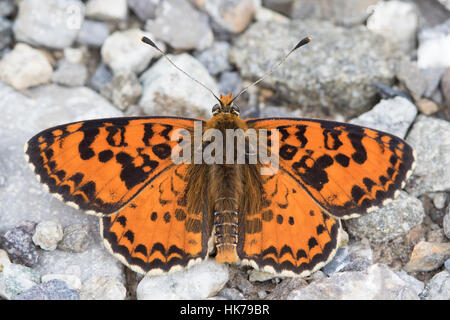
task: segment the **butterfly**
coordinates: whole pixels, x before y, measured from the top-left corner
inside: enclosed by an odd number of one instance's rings
[[[38,179],[52,194],[69,205],[99,217],[104,244],[114,256],[134,271],[146,274],[158,274],[182,270],[213,256],[219,262],[246,265],[281,276],[305,276],[321,268],[333,258],[339,245],[342,232],[341,219],[354,218],[383,206],[397,195],[412,172],[414,164],[414,151],[405,141],[391,134],[351,124],[306,118],[278,118],[242,119],[232,94],[220,95],[209,120],[180,117],[152,116],[115,118],[81,121],[49,128],[33,136],[25,146],[26,157]],[[227,130],[266,131],[265,139],[257,138],[268,152],[277,159],[277,169],[268,174],[261,173],[273,163],[254,162],[234,163],[173,162],[174,150],[192,151],[188,159],[208,148],[215,139],[206,139],[204,133],[210,129],[225,135]],[[254,152],[247,142],[243,148],[233,147],[235,153],[242,149],[247,161]],[[196,125],[201,125],[200,145],[194,145]]]

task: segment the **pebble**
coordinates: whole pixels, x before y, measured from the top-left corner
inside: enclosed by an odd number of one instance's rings
[[[233,96],[237,96],[237,95],[243,88],[242,78],[238,72],[226,72],[228,71],[221,73],[219,80],[219,92],[225,94],[232,93]]]
[[[450,301],[450,272],[446,270],[440,272],[433,276],[433,277],[426,286],[424,290],[421,294],[421,297],[425,300],[443,300]]]
[[[449,240],[450,238],[450,206],[448,206],[446,212],[446,213],[443,219],[443,230],[445,235]]]
[[[86,19],[83,23],[77,37],[77,41],[79,44],[86,45],[92,47],[97,48],[101,47],[104,42],[110,34],[110,30],[106,22],[90,20]]]
[[[441,83],[441,87],[442,93],[445,99],[445,102],[447,106],[447,108],[450,108],[450,68],[448,68],[442,78]]]
[[[450,67],[450,19],[444,23],[439,25],[421,30],[418,35],[419,44],[417,52],[418,60],[418,65],[420,69]]]
[[[289,23],[290,19],[284,15],[277,12],[264,7],[258,7],[255,12],[254,19],[257,21],[272,21],[280,23]]]
[[[450,243],[435,243],[422,241],[415,245],[409,261],[405,268],[406,272],[425,272],[435,270],[439,268],[443,265],[446,260],[450,258]]]
[[[249,273],[249,281],[254,282],[261,282],[268,281],[274,279],[281,278],[285,278],[275,275],[275,274],[262,271],[256,269],[252,269]]]
[[[434,194],[433,201],[434,206],[438,209],[442,209],[445,207],[446,201],[447,196],[445,192],[436,192],[438,193]]]
[[[0,50],[1,50],[9,46],[12,41],[11,35],[12,33],[12,23],[8,20],[4,18],[0,17]]]
[[[35,232],[32,238],[34,243],[40,247],[45,250],[52,251],[56,249],[58,243],[63,237],[63,229],[62,225],[58,222],[54,221],[45,221],[38,223],[36,227]]]
[[[22,224],[7,231],[5,233],[1,238],[2,248],[8,253],[9,257],[13,263],[17,263],[22,264],[29,267],[33,267],[38,261],[39,257],[39,253],[33,243],[32,238],[36,225],[34,222],[28,221],[22,222]]]
[[[419,115],[415,121],[406,139],[407,142],[412,146],[416,153],[416,165],[411,182],[407,188],[408,192],[412,195],[417,196],[431,192],[436,192],[450,189],[450,170],[446,169],[450,167],[450,122],[423,115]]]
[[[419,300],[416,284],[412,285],[404,280],[386,266],[382,264],[376,264],[371,266],[366,271],[352,271],[336,273],[328,278],[318,279],[306,287],[294,290],[288,294],[287,299],[292,300],[349,300]]]
[[[161,59],[150,67],[140,78],[143,88],[143,94],[139,102],[139,104],[147,115],[176,115],[188,117],[208,117],[211,113],[211,109],[217,102],[210,92],[201,87],[172,66],[165,59]],[[209,74],[206,68],[197,60],[187,53],[175,56],[170,54],[167,56],[177,65],[186,72],[209,88],[215,93],[218,92],[218,87],[215,81]]]
[[[147,21],[149,19],[154,19],[155,17],[155,11],[157,7],[162,1],[163,0],[128,0],[128,5],[130,9],[134,12],[139,19],[143,22]]]
[[[374,8],[373,12],[367,20],[367,28],[372,31],[380,35],[385,37],[406,53],[410,51],[416,47],[416,34],[419,27],[419,13],[417,8],[414,3],[394,0],[392,1],[379,1]]]
[[[382,100],[369,111],[362,114],[356,118],[349,121],[350,123],[368,127],[391,133],[399,137],[404,138],[408,130],[414,121],[417,114],[417,109],[415,105],[405,98],[398,96],[392,99]]]
[[[122,71],[115,74],[111,81],[104,86],[100,89],[101,94],[111,101],[115,106],[122,110],[125,110],[132,105],[137,103],[142,94],[142,87],[137,77],[134,72],[128,71]]]
[[[198,52],[194,53],[194,57],[202,63],[208,70],[211,75],[218,75],[218,74],[231,69],[231,66],[228,59],[230,48],[230,43],[223,41],[217,41],[211,46],[205,50]]]
[[[197,264],[186,270],[172,273],[167,275],[155,276],[145,276],[140,282],[137,288],[137,300],[192,300],[205,299],[214,296],[222,289],[229,279],[228,269],[224,264],[220,264],[212,260],[205,260],[204,262]]]
[[[84,64],[88,63],[89,52],[87,47],[85,46],[81,46],[83,47],[75,48],[66,48],[63,50],[64,56],[65,57],[61,60],[67,62],[74,64]]]
[[[14,297],[13,300],[79,300],[79,295],[78,291],[70,288],[68,286],[64,281],[56,279],[33,286],[27,290]]]
[[[19,2],[19,11],[13,27],[15,37],[17,41],[22,41],[35,46],[42,46],[54,49],[61,49],[71,46],[76,38],[84,19],[84,4],[79,0],[24,0]]]
[[[147,67],[152,59],[160,55],[157,50],[150,46],[141,42],[140,40],[142,36],[146,36],[152,39],[152,35],[139,29],[131,29],[123,31],[117,31],[110,35],[105,41],[101,49],[101,55],[104,63],[110,67],[114,74],[123,71],[131,71],[137,73],[144,71]],[[166,48],[160,47],[162,51]]]
[[[15,0],[2,0],[0,3],[0,17],[4,17],[9,16],[13,13],[15,8],[14,1]]]
[[[428,84],[425,78],[423,78],[419,69],[416,61],[412,61],[407,58],[403,58],[397,65],[396,70],[396,75],[399,80],[405,85],[415,101],[419,101],[424,94],[427,89]]]
[[[337,250],[336,254],[331,261],[324,266],[321,270],[328,276],[332,275],[333,274],[342,270],[350,263],[349,250],[347,246],[343,247],[342,247]]]
[[[70,252],[79,253],[86,251],[89,245],[90,241],[89,231],[87,226],[80,224],[73,224],[65,227],[63,236],[62,240],[58,244],[57,249]]]
[[[115,279],[109,277],[99,276],[93,276],[83,283],[80,292],[81,300],[124,300],[126,296],[126,289],[123,284]]]
[[[441,81],[441,79],[444,74],[446,70],[446,69],[442,67],[440,68],[435,68],[419,69],[420,73],[420,78],[426,81],[427,84],[426,89],[423,95],[428,98],[431,98],[434,93],[438,91],[439,91],[439,85]]]
[[[307,281],[303,278],[286,278],[275,286],[275,288],[267,295],[265,299],[270,300],[287,300],[293,291],[300,290],[303,288],[307,287],[308,285]]]
[[[446,270],[449,271],[450,271],[450,259],[447,259],[444,264]]]
[[[244,299],[244,295],[236,289],[232,288],[225,288],[221,290],[217,296],[220,297],[222,297],[228,300],[242,300]]]
[[[112,80],[113,76],[113,74],[109,67],[103,63],[101,63],[97,68],[92,76],[89,81],[89,85],[95,90],[98,92],[100,92],[102,88]]]
[[[40,277],[39,273],[32,269],[28,267],[18,264],[10,263],[3,265],[3,270],[0,274],[0,296],[6,299],[10,299],[19,294],[29,289],[34,286],[40,282]]]
[[[70,274],[46,274],[41,277],[41,282],[44,283],[55,279],[60,280],[65,282],[67,286],[71,288],[71,289],[80,290],[80,289],[82,285],[81,281],[78,276]]]
[[[346,222],[347,232],[351,235],[358,238],[366,238],[373,242],[385,242],[407,234],[411,230],[422,222],[425,216],[424,208],[421,201],[401,190],[398,198],[384,206],[369,214],[362,216],[357,219],[350,219]]]
[[[362,271],[366,269],[373,264],[373,252],[370,246],[368,239],[364,238],[360,241],[356,241],[348,244],[348,254],[349,260],[347,264],[340,271]]]
[[[116,0],[112,1],[108,0],[88,0],[86,4],[86,17],[96,20],[107,21],[112,21],[117,22],[126,20],[128,15],[127,0]]]
[[[214,37],[211,29],[208,23],[208,19],[206,15],[196,10],[188,1],[182,0],[165,0],[156,8],[156,19],[147,21],[145,28],[158,39],[163,41],[176,49],[188,50],[193,49],[202,50],[212,45]]]
[[[434,102],[431,100],[424,98],[423,98],[416,102],[416,105],[420,112],[426,115],[430,115],[438,111],[439,110],[439,106]]]
[[[7,53],[0,62],[0,79],[18,90],[22,90],[30,87],[48,83],[51,79],[53,71],[52,67],[45,55],[40,51],[35,49],[24,43],[18,43],[11,52]]]
[[[8,264],[12,263],[11,262],[6,251],[2,249],[0,249],[0,274],[3,270],[4,265]]]
[[[69,61],[63,60],[65,61],[61,61],[59,65],[53,73],[52,78],[52,82],[55,83],[70,87],[84,86],[87,80],[88,75],[88,71],[86,66],[82,64],[67,62]]]

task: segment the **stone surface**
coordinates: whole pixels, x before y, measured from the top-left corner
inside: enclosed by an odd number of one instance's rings
[[[116,0],[112,1],[108,0],[88,0],[86,4],[86,17],[98,20],[107,21],[123,21],[127,19],[128,11],[127,4],[127,0]]]
[[[393,0],[394,1],[380,1],[374,8],[373,12],[367,20],[367,28],[372,31],[380,35],[385,37],[394,43],[397,47],[405,52],[408,52],[416,47],[416,34],[419,27],[419,14],[418,10],[414,4],[409,2]]]
[[[0,50],[4,49],[5,47],[9,46],[12,40],[11,38],[12,30],[12,23],[8,20],[1,17],[0,18]]]
[[[291,11],[292,18],[302,20],[310,18],[314,18],[332,21],[333,22],[339,25],[347,26],[347,27],[363,23],[371,13],[371,8],[380,1],[378,0],[327,0],[323,1],[311,0],[298,0],[293,3]]]
[[[2,0],[0,3],[0,15],[1,17],[5,17],[11,15],[14,11],[14,0]]]
[[[11,52],[7,53],[0,62],[0,79],[14,87],[15,89],[20,90],[50,82],[52,75],[53,69],[45,55],[40,51],[33,48],[23,43],[18,43]]]
[[[439,86],[441,79],[444,74],[446,70],[446,69],[442,67],[438,68],[419,69],[420,73],[420,78],[426,81],[427,84],[426,89],[423,95],[428,98],[432,97],[432,96],[435,92],[439,90]]]
[[[205,299],[214,296],[220,291],[229,279],[228,270],[224,264],[220,264],[212,260],[207,260],[199,264],[193,266],[185,271],[179,271],[167,275],[157,276],[147,276],[142,279],[137,288],[137,300],[171,300],[173,299],[192,300]]]
[[[421,297],[426,300],[450,300],[450,272],[446,270],[441,272],[434,275],[430,282],[426,285],[425,290],[421,293]]]
[[[14,33],[16,40],[25,42],[35,46],[42,46],[54,49],[60,49],[71,46],[75,39],[84,19],[84,4],[78,0],[22,0],[19,5],[19,12],[14,24]]]
[[[436,243],[421,241],[414,248],[410,260],[405,267],[406,272],[423,272],[435,270],[443,265],[446,260],[450,258],[450,243]]]
[[[102,88],[112,80],[113,76],[113,74],[111,70],[103,63],[101,63],[97,68],[89,81],[89,85],[95,90],[98,92],[100,92]]]
[[[359,238],[366,238],[373,242],[385,242],[406,234],[412,229],[421,223],[425,215],[422,203],[416,198],[409,195],[405,192],[401,191],[398,198],[379,209],[366,215],[360,217],[356,219],[350,219],[346,222],[347,232],[352,235]]]
[[[121,110],[125,110],[132,105],[137,103],[142,93],[142,87],[138,79],[134,73],[130,71],[121,71],[114,75],[111,81],[104,86],[101,90],[102,95],[108,99],[116,106]]]
[[[428,82],[422,77],[416,61],[412,61],[407,58],[402,58],[399,62],[396,67],[396,75],[399,80],[404,84],[415,101],[419,101],[420,99],[427,89]]]
[[[63,229],[62,225],[58,222],[54,221],[45,221],[38,223],[36,227],[35,232],[32,238],[34,243],[40,247],[45,250],[52,251],[56,249],[58,243],[63,237]]]
[[[36,223],[29,221],[25,221],[19,225],[7,231],[2,235],[0,243],[1,243],[3,249],[5,249],[13,263],[23,264],[24,265],[30,267],[34,266],[38,261],[39,257],[39,253],[36,248],[32,241],[32,237],[35,231]]]
[[[0,274],[3,271],[4,265],[8,264],[12,263],[11,262],[6,251],[2,249],[0,249]]]
[[[287,299],[300,300],[347,300],[351,299],[364,300],[419,300],[417,287],[405,281],[392,271],[386,266],[381,264],[376,264],[363,271],[354,271],[335,273],[331,277],[317,280],[306,287],[297,290],[293,290],[287,297]]]
[[[172,66],[165,59],[161,59],[141,76],[140,80],[143,86],[143,94],[139,102],[139,104],[147,115],[171,115],[208,117],[214,104],[217,102],[210,92],[201,87]],[[218,89],[217,85],[204,66],[198,60],[185,53],[177,56],[171,55],[167,56],[173,60],[175,64],[216,93]]]
[[[264,7],[258,7],[254,15],[254,19],[257,21],[274,21],[280,23],[289,23],[290,19],[284,15],[277,12]]]
[[[365,238],[360,241],[356,241],[348,244],[348,252],[349,260],[347,264],[340,271],[362,271],[366,269],[373,264],[373,252],[371,248],[368,240]]]
[[[443,222],[443,228],[445,236],[449,239],[450,239],[450,206],[448,206],[447,209],[447,211],[444,217]]]
[[[223,93],[224,94],[232,93],[233,96],[236,96],[243,88],[243,86],[242,79],[238,72],[223,72],[220,77],[219,80],[219,92]]]
[[[124,300],[126,296],[126,289],[122,283],[114,279],[108,277],[100,276],[93,276],[84,282],[81,288],[80,293],[82,300]]]
[[[40,282],[40,278],[39,273],[32,269],[28,267],[16,264],[11,263],[3,265],[3,270],[0,274],[0,296],[6,299],[10,299],[19,294],[29,289],[34,286]]]
[[[394,77],[394,65],[387,57],[396,54],[391,45],[362,26],[348,29],[336,26],[327,21],[309,20],[303,20],[284,24],[269,22],[257,22],[251,25],[246,32],[235,41],[230,53],[230,61],[236,64],[244,78],[253,79],[260,78],[306,35],[310,35],[313,41],[293,54],[286,62],[269,77],[264,80],[261,86],[272,88],[280,93],[282,97],[305,108],[314,110],[343,111],[350,116],[367,109],[376,100],[377,90],[373,85],[374,81],[390,85]]]
[[[441,82],[441,89],[445,99],[445,102],[447,106],[447,108],[450,108],[450,69],[449,67],[443,76]]]
[[[430,115],[438,111],[439,110],[439,106],[434,102],[431,100],[424,98],[417,101],[416,105],[420,112],[426,115]]]
[[[447,20],[446,22],[437,26],[421,30],[418,35],[419,45],[417,54],[418,58],[418,65],[420,69],[433,68],[450,67],[450,20]]]
[[[13,298],[13,300],[79,300],[79,295],[78,291],[70,288],[67,285],[64,281],[56,279],[34,286],[18,295]]]
[[[205,50],[195,53],[194,57],[202,63],[208,70],[211,75],[216,75],[220,73],[232,69],[228,59],[230,48],[230,43],[223,41],[213,42],[213,45]]]
[[[406,141],[412,146],[416,153],[416,167],[410,180],[411,182],[407,187],[408,192],[415,196],[430,192],[450,190],[450,170],[446,170],[450,165],[450,123],[444,120],[437,119],[423,115],[419,115],[408,135]]]
[[[209,26],[207,16],[196,10],[187,0],[167,0],[161,2],[156,11],[156,19],[147,21],[145,28],[158,39],[163,41],[176,49],[185,49],[183,50],[197,49],[201,50],[210,46],[213,42],[214,37],[211,29]]]
[[[104,63],[109,66],[114,73],[117,73],[121,71],[131,71],[136,73],[140,73],[146,69],[152,58],[158,57],[160,55],[157,50],[146,44],[140,41],[142,36],[153,37],[150,33],[137,29],[130,29],[123,31],[117,31],[110,35],[105,41],[101,49],[101,55]],[[163,50],[164,50],[164,47],[159,47]]]
[[[90,237],[88,229],[88,226],[80,224],[73,224],[65,227],[63,236],[62,240],[58,243],[58,249],[61,250],[70,252],[79,253],[84,252],[88,248],[90,241]]]
[[[402,138],[404,138],[409,128],[412,124],[417,114],[417,110],[414,104],[402,97],[394,97],[396,98],[381,101],[369,111],[349,121],[350,123],[368,127],[390,133]]]
[[[81,64],[68,62],[69,61],[63,60],[59,65],[52,75],[52,82],[55,83],[71,87],[82,86],[86,83],[88,75],[88,71],[86,66]]]
[[[104,42],[110,34],[110,30],[108,26],[105,22],[90,20],[85,19],[83,23],[77,37],[77,42],[81,44],[96,48],[101,47]]]
[[[328,276],[332,275],[333,274],[342,270],[350,263],[349,250],[347,246],[343,247],[342,247],[337,250],[336,254],[331,261],[324,266],[321,270]]]
[[[68,287],[72,289],[79,290],[81,287],[81,281],[77,276],[69,274],[46,274],[41,277],[41,281],[42,283],[54,280],[56,279],[65,282]]]
[[[142,22],[155,18],[155,11],[157,7],[162,1],[163,0],[128,0],[128,5],[131,10],[135,13]]]

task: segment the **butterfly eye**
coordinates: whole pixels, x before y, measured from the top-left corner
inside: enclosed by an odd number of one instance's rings
[[[231,109],[231,112],[235,114],[239,115],[240,111],[239,107],[235,105],[233,105]]]
[[[212,109],[212,114],[214,115],[218,113],[220,108],[219,104],[215,104]]]

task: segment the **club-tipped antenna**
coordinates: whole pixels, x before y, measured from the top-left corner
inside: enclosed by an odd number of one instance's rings
[[[183,73],[192,80],[206,89],[220,102],[220,99],[216,96],[212,90],[202,83],[196,79],[191,76],[175,64],[166,54],[166,53],[161,50],[152,40],[147,37],[143,36],[142,38],[141,36],[141,41],[153,47],[154,48],[164,56],[174,67]]]
[[[234,97],[232,101],[236,100],[239,96],[245,92],[251,87],[256,85],[262,81],[267,77],[273,73],[279,66],[283,64],[288,57],[297,49],[309,43],[312,39],[310,36],[304,38],[300,41],[297,44],[285,57],[270,69],[269,71],[256,81],[249,85],[243,89]]]

